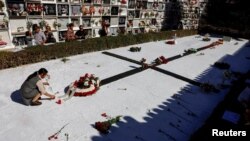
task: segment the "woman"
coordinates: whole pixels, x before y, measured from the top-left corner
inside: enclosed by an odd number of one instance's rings
[[[99,30],[99,34],[101,37],[106,36],[109,34],[109,28],[110,24],[105,22],[104,20],[102,23],[102,29]]]
[[[73,28],[74,26],[74,24],[72,23],[68,24],[67,27],[68,29],[66,33],[66,37],[65,41],[68,42],[72,41],[76,39]]]
[[[42,68],[30,75],[28,77],[24,82],[21,87],[20,92],[21,90],[21,96],[23,100],[25,105],[28,105],[35,106],[43,104],[39,101],[39,98],[42,96],[40,95],[44,95],[53,99],[55,98],[55,96],[48,93],[46,91],[44,87],[44,85],[49,85],[47,81],[45,84],[42,80],[43,79],[47,76],[48,72],[45,68]]]
[[[56,41],[56,40],[51,30],[51,27],[50,26],[46,26],[46,30],[44,32],[45,35],[47,40],[46,39],[46,43],[55,43]]]

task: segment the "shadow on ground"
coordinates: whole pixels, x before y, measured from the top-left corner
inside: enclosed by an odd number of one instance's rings
[[[167,99],[155,108],[148,110],[147,114],[144,118],[145,122],[139,122],[130,116],[125,116],[122,121],[118,122],[116,126],[112,126],[108,135],[101,134],[98,136],[93,136],[91,141],[186,141],[203,125],[207,123],[207,119],[213,112],[213,111],[218,104],[223,101],[225,97],[230,91],[230,87],[224,88],[219,87],[222,81],[222,75],[224,70],[220,70],[212,66],[208,66],[208,68],[203,73],[196,77],[195,81],[203,83],[208,81],[221,91],[218,93],[211,92],[207,93],[203,92],[200,87],[195,85],[189,84],[182,88],[176,93],[174,93],[170,99]],[[231,55],[226,55],[218,61],[224,61],[230,64],[232,68],[229,70],[245,73],[250,69],[249,62],[245,57],[250,53],[250,48],[245,47],[250,45],[247,43],[239,50],[235,54]],[[209,140],[210,134],[198,139],[205,140]],[[216,78],[211,80],[211,77]]]
[[[12,92],[10,96],[10,97],[12,101],[22,105],[26,106],[23,102],[21,95],[20,90],[15,90],[17,91]]]

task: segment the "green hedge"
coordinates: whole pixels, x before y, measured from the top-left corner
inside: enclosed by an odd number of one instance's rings
[[[111,36],[99,38],[92,38],[81,41],[68,42],[62,43],[58,43],[48,46],[44,46],[28,47],[21,51],[17,52],[13,52],[1,51],[0,54],[0,69],[4,69],[18,66],[28,64],[49,60],[66,57],[74,55],[97,51],[105,50],[115,48],[131,45],[154,41],[170,39],[176,33],[178,37],[187,36],[197,34],[197,30],[178,30],[176,31],[164,31],[156,33],[150,33],[134,35],[127,35]]]

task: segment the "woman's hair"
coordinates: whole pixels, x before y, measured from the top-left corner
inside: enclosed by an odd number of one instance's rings
[[[25,34],[25,36],[30,36],[31,34],[31,32],[30,31],[26,31]]]
[[[27,81],[34,77],[36,77],[38,73],[39,75],[42,74],[46,74],[49,72],[44,68],[42,68],[37,71],[28,76],[29,77],[25,80]]]
[[[38,74],[47,74],[48,72],[45,68],[41,68],[40,70],[39,68]]]
[[[47,25],[46,28],[46,30],[51,31],[51,27]]]

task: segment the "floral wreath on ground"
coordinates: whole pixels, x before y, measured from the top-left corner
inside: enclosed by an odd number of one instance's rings
[[[94,94],[99,89],[100,85],[99,86],[100,82],[100,79],[93,74],[89,75],[87,72],[84,76],[81,76],[79,80],[75,81],[75,82],[70,84],[69,88],[73,91],[74,91],[74,96],[88,96]]]

